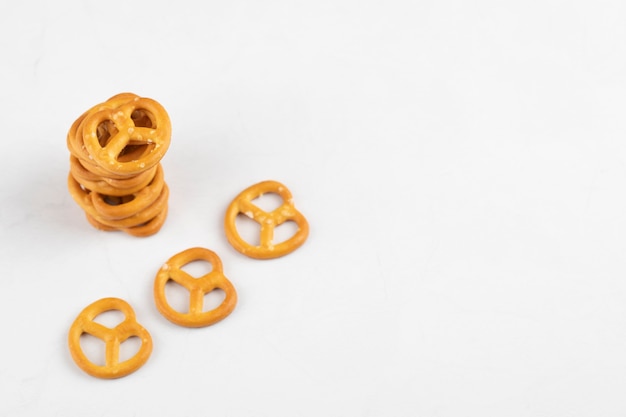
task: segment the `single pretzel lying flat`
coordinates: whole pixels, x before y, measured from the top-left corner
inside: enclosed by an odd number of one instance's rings
[[[225,232],[228,240],[234,248],[243,254],[253,258],[262,259],[268,259],[280,257],[292,252],[303,244],[308,236],[309,228],[306,218],[295,208],[291,193],[284,185],[275,181],[264,181],[248,188],[239,194],[231,203],[227,209],[225,219]],[[244,240],[237,230],[236,219],[239,214],[243,214],[261,225],[259,245],[253,245]],[[281,206],[270,212],[266,212],[251,202],[265,193],[276,193],[284,200]],[[287,240],[274,245],[274,228],[287,221],[293,221],[298,228],[295,234]]]
[[[166,262],[157,273],[154,285],[154,296],[156,307],[162,315],[175,324],[187,327],[202,327],[211,325],[227,317],[235,308],[237,301],[237,294],[233,285],[224,275],[221,260],[215,253],[207,249],[197,247],[188,249],[175,255]],[[166,284],[171,280],[185,288],[190,292],[188,313],[182,313],[171,307],[166,298],[165,291]],[[195,278],[181,269],[184,265],[197,260],[209,262],[212,266],[212,271],[201,277]],[[225,299],[217,308],[207,311],[203,311],[204,295],[216,289],[221,289],[225,294]]]
[[[132,101],[141,97],[131,93],[121,93],[110,98],[106,101],[94,106],[85,112],[78,118],[74,122],[71,126],[67,136],[67,146],[71,154],[78,158],[82,165],[91,172],[97,175],[121,179],[130,175],[128,173],[116,172],[112,172],[105,170],[98,166],[92,155],[89,154],[83,140],[83,123],[87,117],[94,113],[104,110],[111,109],[115,109],[124,104]],[[99,139],[103,139],[104,129],[100,128],[97,134],[100,134]]]
[[[88,114],[82,122],[77,133],[81,135],[85,148],[95,163],[104,170],[114,174],[122,174],[135,175],[156,165],[164,155],[170,143],[171,127],[169,116],[163,107],[157,102],[149,98],[135,97],[132,100],[113,108],[106,108]]]
[[[134,311],[129,304],[119,298],[105,298],[97,301],[88,306],[80,313],[71,326],[68,337],[69,350],[74,361],[85,372],[96,377],[108,379],[123,377],[137,370],[147,361],[152,351],[152,340],[150,334],[136,320]],[[105,365],[97,365],[87,358],[80,345],[80,337],[84,334],[88,334],[103,340],[106,346],[105,357]],[[138,337],[141,341],[141,346],[138,352],[130,359],[120,362],[120,344],[131,337]],[[104,312],[114,310],[121,311],[125,317],[123,321],[113,328],[107,327],[94,321],[97,316]]]

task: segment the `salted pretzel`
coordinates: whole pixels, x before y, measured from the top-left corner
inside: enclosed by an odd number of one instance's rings
[[[154,177],[150,183],[136,192],[121,196],[111,196],[92,191],[90,194],[91,200],[95,210],[102,216],[111,219],[122,219],[144,210],[155,202],[162,193],[165,186],[163,171],[159,163]]]
[[[92,107],[81,115],[71,126],[67,136],[67,146],[71,154],[76,157],[85,169],[99,176],[102,176],[119,179],[123,179],[133,175],[125,172],[114,172],[101,168],[94,159],[93,155],[89,154],[83,140],[83,127],[85,119],[90,115],[103,110],[113,110],[140,97],[131,93],[121,93],[110,98],[104,102]],[[107,125],[103,124],[97,134],[101,135],[99,138],[105,140],[104,129]]]
[[[275,181],[264,181],[248,188],[241,192],[231,203],[227,209],[225,219],[225,231],[227,239],[236,250],[243,254],[256,259],[267,259],[276,258],[290,253],[302,245],[308,237],[309,227],[306,218],[295,208],[291,192],[282,184]],[[253,245],[244,240],[237,231],[236,219],[241,213],[261,225],[259,245]],[[266,193],[274,193],[279,195],[283,201],[282,205],[269,213],[254,205],[251,201]],[[287,221],[293,221],[298,228],[295,234],[286,241],[274,244],[274,228]]]
[[[136,237],[145,237],[150,236],[158,232],[163,225],[167,216],[168,209],[167,204],[159,214],[144,224],[126,228],[122,227],[113,227],[101,223],[86,212],[86,218],[91,225],[97,229],[105,231],[112,231],[119,230]]]
[[[86,116],[77,129],[76,135],[81,135],[83,143],[91,159],[101,168],[109,173],[135,175],[157,164],[164,155],[169,146],[171,134],[171,126],[168,114],[160,104],[152,99],[135,96],[132,100],[112,108],[97,109]]]
[[[197,247],[188,249],[173,256],[161,267],[156,276],[154,284],[154,297],[156,306],[160,313],[170,321],[178,325],[188,327],[202,327],[211,325],[227,317],[235,308],[237,301],[237,294],[233,285],[224,275],[221,260],[212,250]],[[177,312],[168,302],[165,294],[165,286],[170,280],[184,287],[190,292],[188,313]],[[209,262],[212,266],[211,272],[198,278],[193,277],[181,269],[184,265],[197,260]],[[204,295],[216,289],[221,289],[225,294],[225,300],[216,308],[209,311],[203,311]]]
[[[74,361],[81,369],[92,376],[108,379],[123,377],[135,371],[145,364],[152,351],[152,340],[149,332],[136,321],[135,313],[129,304],[118,298],[105,298],[97,301],[88,306],[80,313],[71,326],[68,337],[69,350]],[[84,334],[88,334],[105,341],[105,365],[98,365],[92,362],[84,353],[80,344],[80,337]],[[141,341],[141,346],[138,352],[131,358],[120,362],[120,344],[131,337],[138,337]],[[94,321],[97,316],[105,312],[115,310],[122,312],[125,317],[123,321],[113,328],[107,327]]]
[[[77,157],[70,155],[70,171],[75,180],[87,189],[106,195],[113,196],[124,196],[138,192],[149,184],[155,176],[160,164],[135,176],[119,179],[107,177],[103,177],[93,173],[85,168]]]
[[[68,188],[73,198],[89,216],[98,222],[114,229],[126,229],[144,225],[154,219],[166,209],[169,195],[169,189],[163,181],[159,184],[154,184],[154,190],[150,190],[146,193],[141,205],[135,204],[135,200],[126,201],[120,200],[117,205],[109,205],[104,202],[104,197],[96,193],[83,189],[73,176],[69,174],[68,179]],[[141,209],[138,211],[133,211],[137,208]]]

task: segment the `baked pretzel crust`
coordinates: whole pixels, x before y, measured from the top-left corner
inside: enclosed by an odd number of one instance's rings
[[[237,302],[237,292],[232,284],[223,273],[222,262],[216,253],[208,249],[196,247],[188,249],[173,256],[159,269],[154,282],[154,299],[158,311],[171,322],[184,327],[203,327],[211,325],[225,319],[234,309]],[[168,303],[165,293],[165,288],[168,281],[173,281],[187,289],[190,294],[189,312],[185,313],[178,312]],[[209,262],[213,268],[209,273],[197,278],[193,277],[181,269],[184,265],[197,260]],[[213,310],[203,311],[204,295],[216,289],[221,289],[225,294],[225,298],[221,304]]]
[[[68,336],[68,344],[71,355],[74,361],[83,371],[95,377],[107,379],[119,378],[134,372],[146,363],[152,351],[152,340],[149,332],[136,321],[135,313],[128,303],[118,298],[103,298],[89,305],[80,313],[71,326]],[[80,337],[84,334],[89,334],[104,341],[106,346],[105,357],[105,365],[97,365],[87,358],[80,345]],[[120,362],[120,344],[131,337],[138,337],[141,341],[141,346],[138,352],[130,359]],[[94,321],[99,314],[113,310],[121,311],[125,317],[123,321],[113,328],[107,327]]]
[[[263,181],[244,190],[231,202],[226,211],[224,224],[226,236],[230,244],[238,251],[247,256],[258,259],[270,259],[280,257],[292,252],[301,246],[307,239],[309,232],[309,226],[305,217],[295,208],[291,192],[287,187],[277,181]],[[244,240],[239,233],[236,226],[236,217],[241,214],[245,215],[261,225],[259,245],[253,245]],[[276,193],[284,200],[281,206],[270,212],[266,212],[251,202],[265,193]],[[295,234],[287,240],[277,244],[273,244],[274,228],[287,221],[293,221],[298,228]]]

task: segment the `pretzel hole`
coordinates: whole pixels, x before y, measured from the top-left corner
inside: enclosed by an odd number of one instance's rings
[[[204,295],[203,308],[203,312],[207,312],[215,309],[219,307],[224,301],[226,297],[226,293],[220,289],[215,289],[205,294]]]
[[[89,361],[98,366],[104,366],[106,361],[105,362],[106,347],[105,342],[101,339],[86,333],[83,333],[80,337],[80,347],[82,351]]]
[[[180,313],[189,313],[190,294],[188,290],[184,287],[177,283],[169,279],[165,286],[165,297],[168,304],[172,309]]]
[[[146,110],[142,109],[136,109],[131,113],[131,118],[135,126],[137,127],[156,128],[156,121],[154,115]]]
[[[105,121],[99,124],[96,130],[98,141],[101,147],[105,147],[108,143],[110,139],[118,133],[118,129],[115,126],[113,122],[109,120],[105,120]]]
[[[121,162],[128,162],[141,159],[147,152],[148,150],[152,148],[152,145],[142,144],[136,145],[138,144],[129,144],[122,150],[118,156],[118,160]]]
[[[241,238],[246,242],[251,245],[256,246],[260,244],[260,239],[261,225],[247,216],[241,213],[236,216],[235,221],[235,225],[238,233]]]
[[[125,316],[124,313],[118,310],[110,310],[101,313],[94,318],[93,321],[111,329],[114,328],[125,320]]]
[[[194,260],[182,266],[180,269],[195,278],[199,278],[210,273],[213,269],[213,266],[210,262],[202,260]]]
[[[273,243],[278,244],[286,241],[293,237],[297,233],[299,229],[297,223],[293,221],[288,220],[274,228],[274,234]]]
[[[134,195],[120,196],[113,196],[103,195],[103,201],[108,205],[112,206],[116,206],[127,203],[134,200],[135,196]]]
[[[262,194],[250,202],[265,212],[269,213],[280,207],[283,203],[282,197],[275,193],[272,192],[268,193]]]
[[[119,362],[123,362],[132,358],[139,352],[142,346],[142,343],[140,338],[136,336],[131,336],[120,344],[119,351]]]

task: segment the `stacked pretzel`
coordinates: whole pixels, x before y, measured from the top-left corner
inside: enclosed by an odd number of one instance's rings
[[[70,152],[70,173],[68,179],[68,186],[70,193],[79,206],[83,209],[90,224],[98,229],[107,231],[120,230],[135,236],[149,236],[159,231],[167,216],[169,190],[165,182],[160,161],[169,147],[171,135],[171,124],[168,114],[158,102],[129,93],[122,93],[88,110],[75,121],[68,132],[67,145]]]

